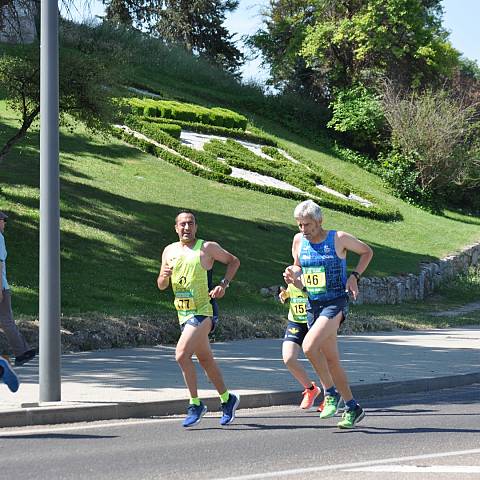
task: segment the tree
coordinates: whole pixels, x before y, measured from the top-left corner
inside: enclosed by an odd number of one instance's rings
[[[299,54],[305,37],[306,27],[313,23],[313,13],[312,2],[308,0],[271,0],[268,8],[263,12],[264,26],[253,35],[248,38],[246,43],[252,50],[261,52],[263,60],[263,65],[268,67],[270,71],[270,78],[267,82],[284,92],[293,92],[318,99],[323,97],[321,87],[317,88],[316,81],[313,69],[307,66],[306,60]]]
[[[120,70],[122,63],[111,48],[101,48],[95,42],[95,36],[91,29],[87,30],[73,26],[71,30],[62,32],[59,56],[60,65],[59,72],[59,106],[61,118],[64,123],[68,122],[68,115],[84,123],[88,128],[97,130],[106,127],[114,112],[113,104],[107,89],[121,80]],[[39,44],[27,45],[3,46],[3,51],[0,55],[0,88],[6,92],[7,104],[20,115],[20,128],[0,149],[0,165],[13,146],[23,138],[30,127],[38,118],[40,105]]]
[[[331,101],[335,88],[344,89],[355,85],[374,86],[379,78],[387,77],[404,87],[418,86],[437,81],[441,82],[450,76],[458,63],[459,55],[448,42],[448,34],[441,28],[442,0],[316,0],[308,2],[303,0],[271,0],[264,22],[265,27],[255,34],[251,41],[261,52],[271,69],[274,82],[278,87],[300,84],[311,86],[315,91],[315,96]]]
[[[385,117],[391,129],[393,149],[385,161],[386,175],[396,189],[400,183],[402,194],[420,203],[429,203],[439,205],[446,201],[453,200],[449,196],[458,194],[457,190],[469,190],[478,192],[480,185],[480,123],[477,106],[444,89],[404,92],[398,90],[392,85],[386,82],[382,99]]]
[[[161,10],[163,2],[162,0],[102,0],[105,10],[105,20],[114,24],[135,28],[141,30],[146,28],[148,30],[157,20],[157,12]]]
[[[341,87],[347,87],[357,83],[371,85],[380,77],[386,77],[402,87],[419,86],[449,77],[458,63],[459,53],[455,51],[448,41],[448,34],[441,28],[442,0],[318,0],[316,6],[314,25],[308,26],[302,47],[301,54],[315,71],[324,76],[326,84]]]
[[[224,69],[233,73],[238,71],[244,60],[242,52],[236,47],[233,35],[223,26],[226,17],[226,13],[234,11],[238,6],[239,0],[103,0],[106,7],[106,20],[112,22],[139,29],[159,37],[168,43],[180,45],[189,52],[195,55],[201,56]]]
[[[0,0],[0,42],[29,43],[33,42],[37,35],[35,22],[38,15],[39,5],[35,0]]]
[[[164,5],[159,15],[159,20],[155,27],[160,37],[167,41],[181,45],[188,51],[203,57],[231,72],[236,72],[243,62],[243,55],[232,40],[233,36],[223,25],[226,17],[226,13],[234,11],[238,6],[238,0],[164,0]]]

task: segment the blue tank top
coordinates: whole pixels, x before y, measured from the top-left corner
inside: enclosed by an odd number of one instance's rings
[[[346,259],[339,258],[335,249],[335,239],[336,231],[330,230],[327,235],[326,239],[320,243],[311,243],[303,237],[300,246],[299,259],[302,270],[304,284],[307,290],[308,295],[310,300],[328,301],[345,295],[345,289],[347,277],[346,270]]]

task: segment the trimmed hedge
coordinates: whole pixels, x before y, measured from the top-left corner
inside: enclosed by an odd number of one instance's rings
[[[217,159],[217,157],[211,155],[206,152],[193,149],[184,145],[179,141],[166,134],[162,129],[158,128],[158,124],[151,123],[140,120],[133,116],[127,116],[124,123],[130,128],[161,144],[166,146],[177,152],[181,155],[213,171],[229,175],[231,174],[231,168]]]
[[[157,100],[149,98],[135,99],[128,99],[127,102],[131,107],[132,114],[150,117],[159,117],[181,121],[192,122],[221,127],[245,130],[247,125],[247,118],[233,111],[222,108],[215,107],[210,109],[203,106],[180,102],[163,100]]]
[[[129,121],[132,128],[178,152],[180,156],[165,149],[154,145],[146,140],[139,139],[133,135],[123,131],[116,131],[117,136],[147,152],[152,154],[195,175],[212,180],[299,201],[312,198],[323,206],[354,215],[385,221],[400,220],[401,216],[398,211],[377,206],[367,207],[351,201],[347,201],[318,189],[316,183],[315,174],[309,171],[304,175],[306,169],[300,165],[293,165],[292,169],[285,170],[270,164],[269,160],[260,157],[238,143],[231,140],[224,142],[213,140],[205,145],[207,152],[200,152],[185,146],[179,142],[158,129],[150,129],[154,124],[146,122],[130,117]],[[243,179],[230,177],[231,168],[218,160],[217,156],[226,160],[230,165],[242,168],[285,181],[307,193],[303,193],[267,186],[255,184]],[[209,170],[199,167],[190,161],[207,166]],[[303,170],[302,174],[298,173]]]
[[[337,183],[350,193],[351,188],[325,171],[322,173],[326,176],[321,177],[300,163],[296,164],[286,158],[277,150],[278,165],[271,165],[268,160],[256,155],[251,151],[237,142],[230,140],[223,142],[214,140],[204,145],[205,149],[225,159],[230,165],[239,167],[278,179],[298,188],[309,194],[323,205],[333,209],[357,215],[383,220],[397,220],[401,218],[399,211],[385,207],[379,207],[377,199],[372,199],[370,195],[360,192],[365,197],[378,204],[368,207],[351,200],[343,199],[337,196],[321,190],[317,186],[318,182],[333,188],[332,184]],[[269,148],[265,150],[274,153]],[[289,154],[294,158],[294,154]]]
[[[276,140],[265,134],[259,134],[253,133],[239,129],[222,127],[194,122],[189,122],[178,120],[159,117],[142,117],[143,120],[156,123],[169,123],[181,126],[183,130],[185,130],[213,135],[215,135],[243,140],[264,145],[276,146],[277,144]]]

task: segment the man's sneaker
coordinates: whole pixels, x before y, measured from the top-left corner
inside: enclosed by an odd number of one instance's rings
[[[338,412],[343,412],[343,411],[345,407],[345,402],[344,402],[342,397],[341,397],[338,403],[337,410],[338,408]],[[325,398],[323,398],[321,402],[318,406],[317,408],[317,412],[322,412],[324,407],[324,402]]]
[[[361,407],[358,404],[355,409],[349,410],[345,410],[342,416],[342,420],[336,424],[340,429],[350,429],[354,427],[356,423],[360,422],[365,416],[365,413]]]
[[[321,392],[320,387],[316,386],[314,382],[312,382],[312,384],[314,388],[310,389],[305,389],[303,392],[303,398],[299,408],[307,410],[310,409],[313,405],[315,400],[320,393]]]
[[[239,404],[240,400],[240,395],[231,393],[230,392],[228,401],[226,403],[222,403],[221,406],[223,414],[219,423],[223,426],[228,425],[234,421],[235,417],[235,412]]]
[[[204,415],[207,411],[207,406],[202,402],[200,402],[200,405],[189,404],[187,411],[187,415],[183,422],[183,427],[190,427],[195,425],[199,423]]]
[[[2,357],[0,357],[0,367],[4,370],[1,377],[3,381],[8,387],[12,392],[16,392],[19,387],[19,381],[17,376],[10,365],[10,363]]]
[[[338,411],[338,407],[341,398],[340,395],[326,395],[324,399],[322,412],[320,414],[320,418],[323,419],[333,417]]]
[[[15,358],[15,366],[21,366],[31,360],[36,356],[36,349],[31,349],[16,357]]]

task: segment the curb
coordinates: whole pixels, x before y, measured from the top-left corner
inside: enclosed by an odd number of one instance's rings
[[[0,428],[96,421],[135,418],[155,417],[184,414],[185,410],[185,399],[148,402],[128,402],[91,405],[80,404],[76,406],[51,405],[27,406],[23,408],[4,412],[0,412]],[[480,382],[480,372],[466,374],[392,382],[384,382],[362,385],[356,384],[352,385],[352,390],[357,398],[378,398],[396,394],[428,392],[434,390],[463,386]],[[299,397],[299,391],[285,391],[251,394],[241,394],[241,408],[255,408],[297,404]],[[218,410],[219,402],[217,397],[204,399],[210,411]]]

